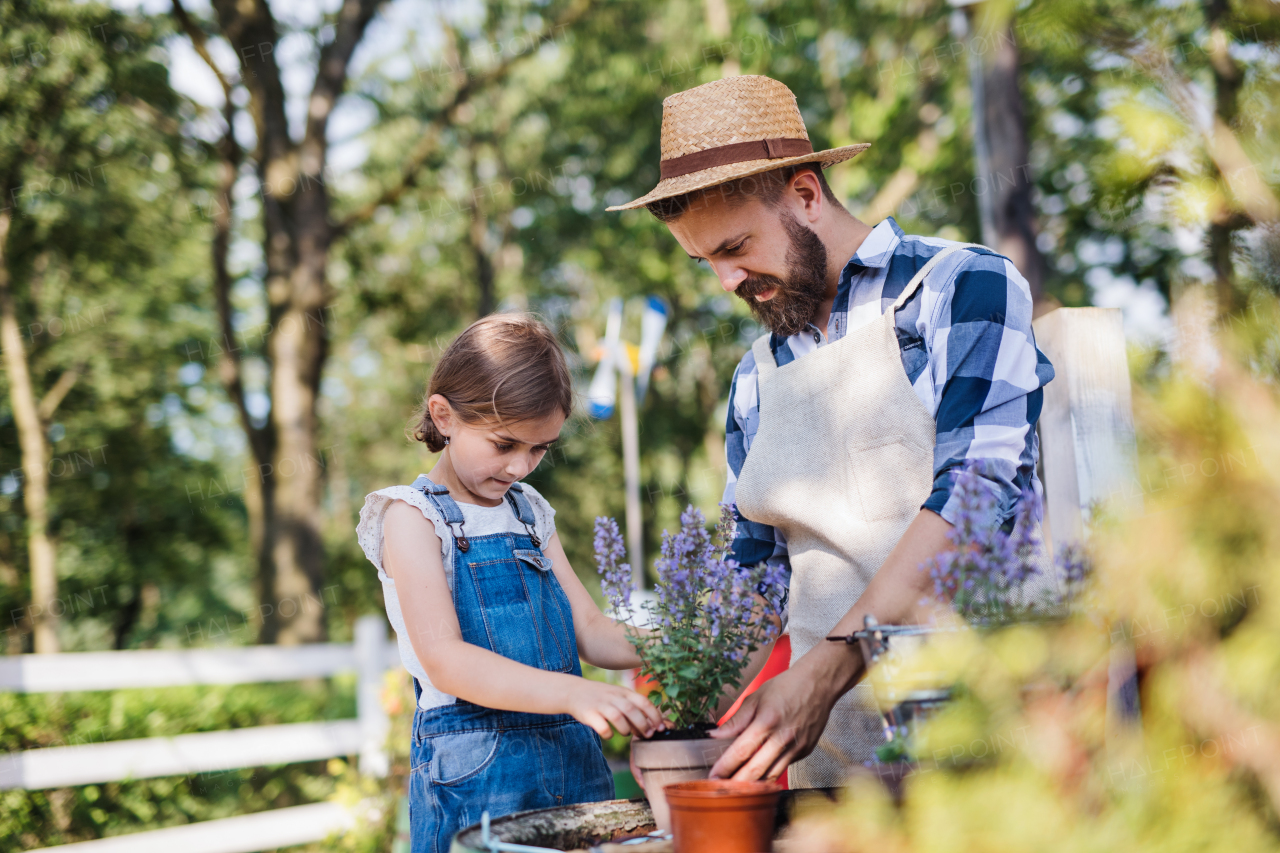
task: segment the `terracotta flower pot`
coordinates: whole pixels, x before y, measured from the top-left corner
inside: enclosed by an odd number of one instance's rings
[[[665,790],[671,818],[675,853],[768,853],[772,846],[780,788],[775,783],[722,780],[703,780],[668,785]]]
[[[632,742],[631,749],[636,768],[641,772],[641,780],[658,828],[670,832],[671,825],[663,786],[681,782],[707,779],[711,768],[732,743],[731,739],[698,738],[692,739],[665,738],[645,740],[636,738]]]

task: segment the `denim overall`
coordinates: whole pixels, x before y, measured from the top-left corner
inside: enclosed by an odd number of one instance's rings
[[[447,853],[454,833],[480,821],[482,810],[494,818],[520,811],[611,799],[614,795],[613,779],[596,732],[566,714],[548,715],[490,709],[459,699],[453,704],[414,712],[409,790],[412,853]],[[570,604],[534,531],[534,514],[520,483],[514,483],[505,497],[527,534],[502,533],[472,538],[465,536],[463,513],[445,489],[421,475],[412,485],[424,493],[450,527],[454,537],[453,600],[463,641],[539,669],[581,676]],[[415,699],[422,692],[415,678]]]

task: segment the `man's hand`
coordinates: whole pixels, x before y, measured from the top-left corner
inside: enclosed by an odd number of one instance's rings
[[[818,743],[839,693],[833,694],[803,669],[793,669],[782,673],[768,681],[746,699],[731,719],[724,725],[710,733],[713,738],[737,738],[711,770],[711,778],[731,778],[739,780],[778,779],[791,762],[807,756]]]
[[[737,738],[712,769],[711,778],[730,778],[742,780],[777,779],[791,762],[807,756],[818,743],[835,702],[861,679],[866,669],[858,647],[823,641],[806,653],[792,668],[765,683],[757,692],[748,697],[727,724],[711,732],[713,738]],[[946,535],[951,525],[931,511],[921,510],[856,603],[827,635],[845,637],[861,629],[866,614],[876,614],[882,623],[920,623],[933,615],[932,606],[923,603],[931,594],[929,574],[920,568],[925,561],[949,547]]]

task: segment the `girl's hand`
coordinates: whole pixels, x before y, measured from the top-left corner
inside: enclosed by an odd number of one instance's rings
[[[667,724],[656,707],[644,696],[628,688],[581,678],[567,698],[568,713],[577,720],[592,728],[603,738],[609,738],[612,734],[611,727],[620,733],[648,737],[658,730],[668,728]]]

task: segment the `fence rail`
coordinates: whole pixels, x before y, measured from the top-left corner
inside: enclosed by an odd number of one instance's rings
[[[267,726],[38,749],[0,755],[0,790],[54,788],[133,779],[218,772],[246,767],[285,764],[358,754],[360,772],[382,777],[389,767],[384,745],[389,723],[380,703],[383,672],[401,665],[396,644],[388,640],[385,619],[368,615],[357,620],[354,643],[283,647],[71,653],[0,658],[0,691],[25,693],[153,688],[203,684],[241,684],[327,677],[354,670],[357,674],[357,718]],[[68,853],[144,853],[179,850],[185,853],[248,853],[320,840],[351,825],[353,818],[337,804],[319,803],[44,849]]]
[[[216,772],[245,767],[279,765],[360,753],[364,741],[358,719],[289,724],[29,750],[0,757],[0,789],[48,789],[124,780]]]
[[[117,651],[0,657],[0,691],[35,693],[71,691],[90,691],[194,685],[219,685],[298,680],[325,677],[357,669],[355,645],[329,643],[295,647],[263,646],[221,649]],[[386,666],[399,666],[399,657],[394,644],[386,644]]]
[[[342,832],[354,825],[354,819],[348,810],[335,803],[318,803],[108,838],[36,850],[28,853],[173,853],[249,853],[320,841],[332,834]]]

